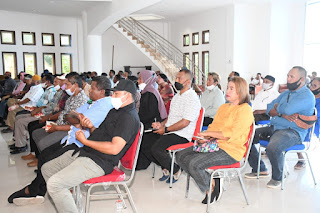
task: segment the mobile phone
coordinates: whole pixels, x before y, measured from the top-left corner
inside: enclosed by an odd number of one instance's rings
[[[195,138],[200,140],[204,140],[207,141],[208,139],[197,136],[192,136]]]

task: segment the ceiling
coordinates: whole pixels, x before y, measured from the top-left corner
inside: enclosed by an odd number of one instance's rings
[[[81,16],[81,12],[87,9],[100,4],[106,4],[107,1],[109,3],[113,0],[98,0],[94,1],[88,0],[89,1],[79,0],[23,0],[1,0],[0,6],[0,10],[14,11],[21,12],[39,14],[49,15],[62,16]]]

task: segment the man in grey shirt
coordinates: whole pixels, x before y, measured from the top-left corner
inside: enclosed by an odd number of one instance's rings
[[[2,98],[4,96],[11,94],[16,85],[16,83],[11,77],[11,73],[9,72],[5,72],[4,77],[5,75],[5,81],[3,89],[0,96]]]

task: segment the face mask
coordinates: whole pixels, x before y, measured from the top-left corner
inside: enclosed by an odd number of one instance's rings
[[[211,91],[212,90],[216,87],[215,86],[214,84],[210,86],[207,86],[207,89]]]
[[[111,98],[111,103],[113,107],[117,110],[121,107],[123,103],[126,103],[121,101],[122,97],[126,96],[125,95],[119,98]]]
[[[57,92],[60,88],[60,85],[59,84],[54,87]]]
[[[48,87],[47,86],[46,83],[41,83],[41,87],[44,88]]]
[[[266,90],[270,89],[272,87],[271,84],[272,83],[263,83],[262,86],[263,89]]]
[[[182,86],[184,85],[178,82],[175,82],[175,86],[177,90],[182,90],[184,86]]]
[[[312,91],[312,92],[315,96],[319,94],[320,92],[320,88],[317,89]]]
[[[138,85],[138,86],[141,92],[142,91],[145,89],[146,85],[146,83],[142,83]]]
[[[63,90],[65,90],[65,84],[62,84],[64,85],[60,88]]]
[[[74,91],[73,93],[70,88],[66,90],[66,92],[69,96],[73,96],[74,95]],[[72,86],[71,85],[71,87],[72,87]]]
[[[8,77],[7,75],[5,78],[6,80],[10,78]]]
[[[293,91],[297,89],[301,84],[301,81],[298,85],[298,82],[302,79],[300,78],[299,80],[293,83],[287,83],[287,86],[289,90]]]

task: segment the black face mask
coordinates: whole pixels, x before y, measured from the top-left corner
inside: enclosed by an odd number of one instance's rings
[[[6,76],[5,78],[6,80],[9,79],[9,76]]]
[[[320,88],[317,89],[312,91],[312,92],[315,96],[319,94],[320,92]]]
[[[301,84],[301,81],[298,85],[298,82],[302,79],[300,78],[299,80],[293,83],[287,83],[287,88],[292,91],[297,89]]]
[[[183,89],[183,84],[179,83],[180,82],[175,82],[175,84],[174,84],[176,89],[179,90]]]

